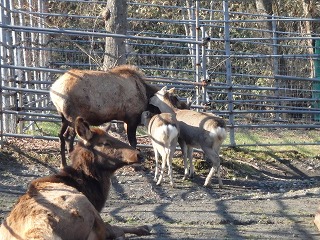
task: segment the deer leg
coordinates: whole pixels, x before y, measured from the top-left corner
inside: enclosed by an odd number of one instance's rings
[[[59,135],[58,134],[60,141],[60,149],[61,161],[60,168],[67,166],[65,152],[65,139],[64,135],[68,128],[68,124],[65,118],[62,115],[62,123]]]
[[[155,145],[156,144],[152,142],[154,152],[155,156],[155,172],[154,181],[157,181],[159,170],[159,162],[158,164],[159,157],[159,153],[156,148]]]
[[[184,175],[183,180],[186,180],[188,177],[189,172],[187,160],[187,146],[185,142],[181,139],[179,139],[179,144],[182,152],[184,164]]]
[[[193,147],[189,146],[187,148],[187,154],[189,161],[190,166],[189,173],[189,178],[193,178],[194,176],[194,172],[193,157]]]
[[[106,228],[108,235],[106,238],[107,239],[111,239],[124,240],[126,239],[125,236],[126,233],[134,234],[138,236],[150,235],[151,228],[149,226],[145,225],[146,226],[131,227],[127,227],[113,226],[107,223],[105,223]]]
[[[166,162],[167,157],[168,159],[168,154],[165,150],[164,148],[161,154],[162,158],[162,163],[160,175],[158,180],[157,185],[160,185],[163,178],[165,168],[167,160]]]
[[[76,134],[74,128],[69,126],[67,129],[67,137],[64,138],[69,140],[67,140],[68,146],[68,152],[71,153],[73,151],[74,147],[74,142]]]
[[[144,226],[134,227],[120,227],[124,232],[125,233],[135,234],[135,235],[139,236],[150,235],[151,228],[149,226],[145,225]]]
[[[170,153],[168,155],[167,161],[168,169],[168,173],[170,180],[170,184],[173,188],[174,186],[173,180],[172,167],[172,160],[174,152],[176,148],[176,141],[174,144],[173,142],[170,149]]]
[[[138,124],[134,122],[135,123],[127,123],[127,130],[128,140],[131,146],[135,148],[136,148],[137,144],[136,133],[136,131]]]
[[[206,178],[204,185],[204,186],[208,186],[211,184],[211,180],[215,171],[217,174],[218,181],[219,185],[219,189],[223,187],[222,179],[221,181],[220,165],[220,161],[219,152],[218,152],[213,149],[209,149],[204,149],[203,150],[206,155],[210,160],[212,164],[211,170]]]

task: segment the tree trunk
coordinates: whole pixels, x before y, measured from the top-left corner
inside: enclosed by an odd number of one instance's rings
[[[315,12],[314,11],[316,8],[315,4],[313,0],[302,0],[303,10],[305,19],[306,18],[315,18],[317,17]],[[305,33],[307,36],[311,36],[312,34],[312,32],[316,32],[316,28],[315,23],[313,25],[311,21],[305,21]],[[314,45],[312,39],[306,40],[307,42],[308,50],[308,54],[314,54]],[[312,58],[310,58],[310,70],[311,68],[310,77],[313,78],[314,76],[314,59]]]
[[[256,8],[258,13],[260,14],[267,15],[271,15],[266,18],[268,19],[272,18],[270,17],[273,13],[272,4],[273,0],[256,0]],[[265,23],[261,23],[263,24],[263,28],[265,28],[271,31],[272,31],[272,22],[270,21],[266,21]],[[268,37],[273,34],[270,32]]]
[[[127,31],[127,0],[109,0],[103,15],[105,22],[105,27],[107,32],[117,34],[121,34],[125,35]],[[119,38],[107,37],[105,47],[105,53],[103,65],[103,71],[113,67],[117,65],[126,64],[126,55],[125,38]]]

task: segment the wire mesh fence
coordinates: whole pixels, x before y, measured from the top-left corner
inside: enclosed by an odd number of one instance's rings
[[[224,117],[228,124],[230,137],[227,145],[249,145],[253,143],[237,141],[237,130],[244,129],[248,132],[258,129],[275,129],[280,132],[289,129],[311,129],[318,132],[320,117],[320,85],[318,65],[319,57],[318,46],[319,34],[306,32],[306,24],[311,23],[317,24],[319,20],[309,18],[262,15],[252,11],[249,1],[241,8],[234,10],[240,1],[178,1],[174,5],[145,1],[128,1],[128,30],[126,35],[106,32],[103,14],[106,8],[106,1],[36,0],[5,0],[0,3],[1,105],[1,137],[12,136],[43,138],[54,138],[41,130],[43,123],[59,123],[60,119],[50,101],[48,90],[60,74],[71,68],[92,69],[102,69],[105,53],[105,43],[110,38],[123,38],[126,42],[126,55],[127,63],[136,65],[142,69],[152,84],[175,86],[181,99],[192,97],[193,103],[192,107],[200,111],[209,111]],[[280,139],[279,144],[319,144],[319,138],[309,139],[292,142]]]

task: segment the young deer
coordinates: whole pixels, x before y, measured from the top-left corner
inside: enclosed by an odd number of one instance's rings
[[[212,177],[216,169],[220,189],[223,186],[220,174],[220,163],[219,152],[222,144],[226,137],[226,129],[225,121],[219,117],[209,113],[197,112],[190,110],[182,110],[175,108],[170,100],[170,96],[173,90],[168,90],[164,87],[156,93],[152,98],[151,96],[149,103],[159,108],[161,112],[176,114],[180,133],[178,141],[183,154],[185,174],[184,175],[184,179],[188,177],[192,177],[194,173],[194,169],[192,161],[193,153],[193,148],[201,148],[206,156],[212,162],[212,167],[205,181],[204,186],[210,185]],[[187,156],[189,158],[190,168],[188,170]]]
[[[144,111],[141,116],[141,120],[142,124],[148,128],[148,133],[151,137],[153,149],[154,149],[156,165],[155,170],[155,175],[154,180],[157,181],[157,185],[160,185],[163,178],[166,162],[168,167],[168,174],[170,178],[170,183],[172,187],[174,186],[173,182],[172,171],[172,159],[177,143],[179,132],[178,124],[176,119],[175,114],[167,113],[163,113],[152,116],[150,111]],[[158,169],[158,163],[159,153],[162,158],[162,163],[161,172],[158,181],[157,180],[159,170]]]

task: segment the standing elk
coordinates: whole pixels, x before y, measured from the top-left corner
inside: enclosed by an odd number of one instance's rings
[[[184,179],[188,177],[192,177],[194,173],[194,169],[192,161],[193,153],[193,148],[201,148],[207,158],[211,161],[212,165],[211,169],[205,181],[204,186],[210,185],[212,176],[216,170],[217,174],[220,189],[223,186],[220,172],[220,159],[219,154],[221,146],[226,137],[226,125],[224,119],[209,113],[203,113],[190,110],[182,110],[175,108],[175,107],[170,100],[170,97],[172,90],[168,90],[164,87],[156,93],[152,98],[151,96],[149,103],[159,108],[161,112],[171,113],[176,114],[178,125],[180,129],[180,133],[178,141],[183,154],[185,172],[184,173]],[[189,158],[190,169],[188,169],[187,158]]]
[[[59,135],[61,147],[61,167],[66,166],[65,145],[65,140],[70,137],[68,148],[70,153],[73,149],[73,141],[75,136],[73,126],[75,120],[77,116],[81,116],[91,125],[97,126],[112,120],[119,120],[124,121],[127,125],[127,131],[129,143],[133,147],[137,146],[136,133],[137,126],[140,122],[141,113],[147,109],[149,98],[155,94],[159,89],[146,83],[143,74],[136,67],[128,65],[123,65],[106,71],[78,70],[70,70],[64,74],[54,82],[50,90],[50,95],[51,99],[62,119],[62,125]]]
[[[168,174],[170,178],[170,183],[172,187],[174,186],[172,172],[172,160],[176,147],[179,133],[179,129],[177,121],[175,114],[167,113],[163,113],[152,116],[151,112],[147,111],[142,112],[141,120],[142,124],[148,128],[148,133],[151,138],[152,144],[154,151],[156,164],[155,169],[155,175],[154,179],[157,183],[157,185],[161,185],[166,164],[167,164],[168,168]],[[158,163],[159,153],[162,159],[162,165],[160,175],[158,181],[157,180],[159,171]]]
[[[141,159],[138,151],[127,144],[110,136],[104,131],[98,128],[90,129],[88,123],[81,118],[77,118],[75,124],[75,130],[78,135],[80,140],[71,155],[72,165],[65,168],[55,175],[50,176],[37,179],[32,182],[27,192],[21,196],[11,212],[3,223],[0,228],[0,239],[6,240],[39,239],[88,239],[92,240],[117,239],[125,239],[125,233],[130,233],[138,235],[145,235],[150,234],[149,226],[133,227],[129,228],[113,226],[103,221],[99,213],[104,206],[107,199],[111,183],[110,178],[115,171],[123,166],[131,164],[139,163]]]

